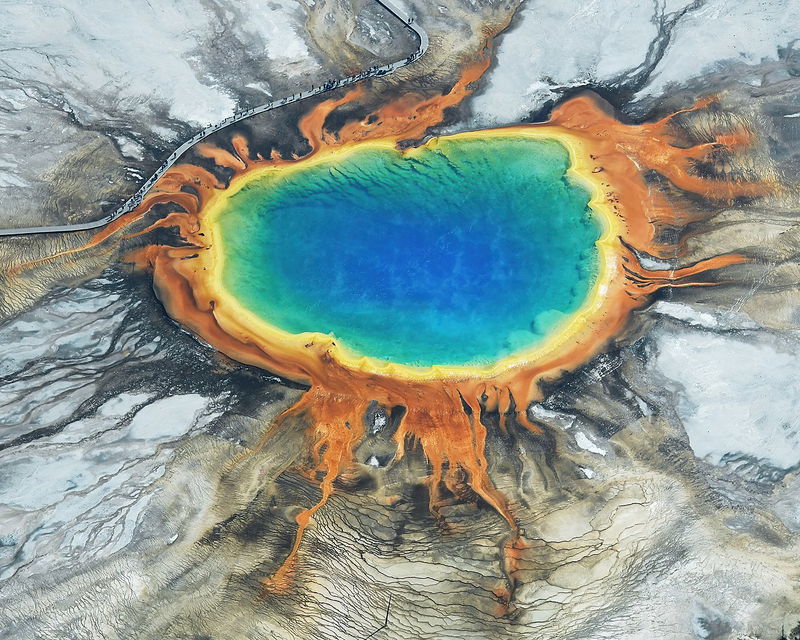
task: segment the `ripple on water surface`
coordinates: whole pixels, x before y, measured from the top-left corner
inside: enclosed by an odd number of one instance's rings
[[[597,275],[601,226],[588,206],[590,194],[566,174],[570,160],[567,149],[555,140],[505,136],[478,138],[440,138],[405,154],[385,146],[358,145],[311,164],[249,176],[243,186],[227,198],[217,217],[224,255],[222,282],[239,303],[269,323],[291,333],[313,332],[330,333],[350,352],[392,362],[415,366],[488,364],[538,344],[552,327],[583,304]]]

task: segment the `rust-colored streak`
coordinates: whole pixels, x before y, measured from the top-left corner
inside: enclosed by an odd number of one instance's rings
[[[239,157],[226,150],[219,148],[207,143],[200,143],[194,147],[195,152],[200,156],[214,160],[217,165],[233,169],[236,171],[241,171],[247,169],[247,164]]]
[[[340,130],[338,138],[340,143],[349,143],[376,138],[413,139],[422,137],[429,128],[442,120],[446,109],[462,102],[465,97],[471,93],[470,85],[481,77],[490,64],[490,48],[488,44],[481,58],[466,67],[457,83],[444,95],[426,99],[409,94],[384,106],[370,118],[348,124]]]
[[[318,413],[325,416],[313,423],[313,457],[318,461],[313,471],[324,473],[321,483],[321,496],[318,502],[296,516],[297,528],[292,548],[277,572],[262,582],[266,589],[284,589],[291,584],[291,578],[294,571],[297,556],[304,533],[308,527],[314,514],[328,501],[333,492],[333,483],[353,462],[353,448],[364,435],[363,416],[369,403],[348,397],[339,397],[323,393],[316,387],[308,391],[297,405],[278,419],[283,420],[311,406],[316,406]]]

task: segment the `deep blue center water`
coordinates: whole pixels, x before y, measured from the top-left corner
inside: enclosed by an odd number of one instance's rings
[[[587,206],[590,194],[565,176],[570,161],[566,149],[556,141],[521,137],[489,136],[485,138],[444,138],[409,157],[390,149],[367,147],[301,170],[271,173],[254,178],[228,200],[219,218],[225,256],[223,284],[245,306],[270,323],[291,333],[311,331],[333,334],[351,352],[393,362],[417,366],[487,364],[539,343],[553,326],[582,305],[596,277],[600,225]]]

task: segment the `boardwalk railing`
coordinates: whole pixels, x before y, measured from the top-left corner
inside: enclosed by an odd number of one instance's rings
[[[387,75],[398,69],[411,64],[425,53],[429,44],[428,35],[404,9],[391,0],[375,0],[415,34],[419,42],[416,51],[411,55],[398,61],[379,66],[374,66],[355,75],[336,80],[330,80],[319,86],[313,86],[309,89],[259,106],[237,112],[219,122],[204,128],[174,150],[162,164],[137,191],[134,195],[107,216],[95,221],[66,225],[57,225],[22,228],[0,229],[0,236],[13,236],[90,230],[102,227],[136,208],[158,179],[176,163],[180,157],[194,145],[211,135],[241,120],[317,95],[360,82],[366,78]]]

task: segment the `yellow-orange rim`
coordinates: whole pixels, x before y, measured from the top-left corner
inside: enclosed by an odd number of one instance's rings
[[[538,344],[505,357],[489,365],[436,365],[418,367],[390,362],[355,353],[336,340],[334,336],[317,332],[294,334],[270,324],[248,309],[233,295],[227,291],[222,282],[225,264],[225,253],[220,228],[216,223],[228,200],[253,180],[273,172],[283,173],[300,171],[335,157],[343,157],[358,149],[390,149],[406,156],[412,156],[424,149],[435,149],[441,138],[433,138],[418,147],[398,151],[394,139],[382,139],[348,143],[338,146],[326,147],[306,158],[290,163],[260,166],[234,178],[227,189],[214,194],[201,213],[201,224],[208,247],[199,257],[208,294],[214,301],[214,315],[226,325],[225,318],[247,333],[247,338],[266,352],[293,350],[301,361],[309,355],[309,345],[314,345],[314,352],[325,351],[343,367],[396,379],[421,380],[489,378],[513,368],[524,367],[550,355],[577,339],[591,321],[600,315],[604,298],[617,272],[618,248],[623,223],[605,196],[605,190],[593,172],[594,166],[582,140],[561,127],[544,125],[523,126],[464,132],[442,137],[448,140],[495,137],[522,137],[556,140],[568,150],[571,162],[566,174],[575,182],[586,188],[590,195],[589,207],[602,225],[602,233],[596,244],[598,251],[598,272],[593,286],[582,306],[558,325]]]

